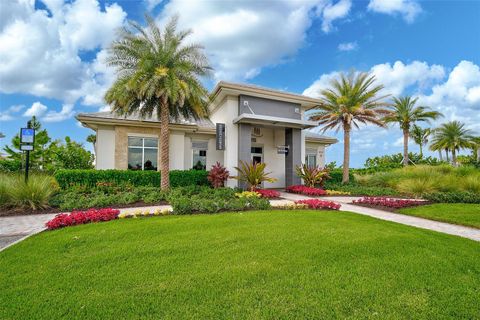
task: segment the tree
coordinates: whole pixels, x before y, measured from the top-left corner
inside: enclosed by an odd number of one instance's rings
[[[342,127],[344,134],[344,142],[343,183],[349,183],[350,142],[350,135],[352,128],[359,128],[359,123],[364,124],[373,124],[381,127],[385,126],[379,116],[390,113],[385,107],[389,105],[383,101],[388,95],[379,96],[379,91],[383,89],[383,85],[376,85],[374,76],[367,73],[353,71],[348,74],[341,73],[338,79],[334,79],[330,82],[331,87],[320,91],[321,100],[320,104],[310,118],[311,120],[318,121],[318,125],[323,126],[323,131],[330,129],[340,130]]]
[[[73,169],[93,169],[93,159],[94,157],[92,153],[84,149],[82,144],[72,141],[68,135],[65,139],[64,143],[58,140],[50,144],[49,149],[52,155],[52,160],[47,166],[47,171],[54,171],[58,169],[64,168]]]
[[[144,28],[135,22],[129,22],[130,27],[123,30],[118,40],[114,41],[109,51],[108,64],[116,68],[117,78],[105,96],[106,102],[111,105],[114,112],[124,115],[138,114],[142,117],[150,117],[154,114],[160,121],[160,153],[161,189],[169,189],[169,118],[188,117],[199,118],[208,116],[208,91],[199,81],[200,77],[209,76],[212,69],[209,64],[201,46],[196,44],[186,44],[184,39],[191,34],[191,30],[183,31],[177,31],[177,23],[178,17],[173,17],[162,31],[150,16],[146,15],[148,27]]]
[[[413,98],[409,96],[401,97],[399,98],[393,97],[392,113],[384,117],[383,120],[387,123],[398,123],[403,132],[403,156],[404,154],[403,162],[404,166],[407,166],[409,162],[408,153],[408,147],[409,135],[412,124],[413,125],[417,122],[429,122],[430,120],[434,120],[444,115],[436,111],[431,111],[429,106],[416,106],[418,98]]]
[[[457,161],[456,156],[458,151],[462,149],[466,149],[474,147],[474,138],[471,134],[471,130],[464,128],[464,124],[458,121],[452,121],[443,124],[435,130],[434,136],[432,140],[432,148],[439,150],[444,148],[447,152],[447,157],[450,150],[452,157],[452,163],[455,167],[457,165]]]
[[[96,136],[95,134],[91,134],[87,136],[86,141],[92,144],[94,147],[95,149],[96,140]]]
[[[420,157],[423,157],[423,146],[427,144],[432,131],[429,127],[424,129],[419,126],[415,125],[414,124],[410,132],[410,135],[416,144],[419,145],[420,153]]]

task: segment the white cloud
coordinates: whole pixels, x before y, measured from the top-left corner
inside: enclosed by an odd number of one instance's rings
[[[43,117],[41,119],[46,122],[59,122],[67,119],[72,117],[75,113],[73,110],[73,105],[69,104],[64,104],[59,112],[54,111],[50,111]]]
[[[152,10],[162,2],[164,0],[146,0],[147,8],[150,12]]]
[[[0,121],[8,121],[16,119],[14,114],[15,114],[19,112],[26,107],[24,106],[26,105],[13,105],[3,111],[0,111]]]
[[[98,80],[103,75],[96,73],[95,66],[81,60],[80,54],[105,47],[114,37],[114,31],[123,24],[127,14],[117,4],[107,5],[103,11],[96,0],[77,0],[71,3],[64,3],[58,0],[43,0],[48,10],[35,10],[34,1],[21,1],[16,5],[8,5],[4,11],[8,17],[14,16],[1,23],[0,40],[0,92],[7,93],[23,93],[38,96],[59,99],[71,105],[89,92],[106,90]]]
[[[412,0],[370,0],[368,6],[368,10],[372,11],[391,15],[395,15],[399,14],[403,16],[404,20],[408,23],[412,23],[419,14],[421,13],[422,9],[420,5],[416,1]]]
[[[326,34],[332,30],[332,22],[335,20],[346,17],[350,10],[352,5],[351,0],[341,0],[334,4],[329,3],[323,10],[323,15],[322,29]]]
[[[46,106],[39,102],[34,102],[30,108],[29,108],[24,112],[23,116],[28,117],[37,116],[35,117],[40,117],[44,115],[48,109],[47,106]]]
[[[338,45],[338,50],[341,51],[350,51],[358,49],[358,45],[356,41],[355,42],[351,42],[341,43]]]

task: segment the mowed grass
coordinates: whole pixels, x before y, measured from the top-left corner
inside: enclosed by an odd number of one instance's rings
[[[480,244],[470,240],[383,221],[347,212],[321,211],[263,211],[255,212],[131,219],[74,227],[38,234],[0,253],[0,319],[131,319],[315,319],[338,318],[361,319],[432,319],[451,318],[478,319],[480,315]]]
[[[480,228],[480,204],[435,204],[401,209],[399,212],[403,214],[415,216],[434,220],[456,224],[478,228]]]

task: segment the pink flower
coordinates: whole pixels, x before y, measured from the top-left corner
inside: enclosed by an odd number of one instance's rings
[[[106,208],[102,209],[90,209],[86,211],[74,211],[69,214],[64,214],[64,213],[56,215],[55,217],[46,223],[46,227],[51,230],[69,226],[89,223],[94,222],[107,221],[112,220],[117,218],[120,211],[117,209]]]
[[[341,206],[340,204],[330,201],[323,200],[317,199],[308,199],[306,200],[299,200],[294,202],[297,204],[304,204],[308,206],[309,208],[314,209],[328,209],[339,210]]]

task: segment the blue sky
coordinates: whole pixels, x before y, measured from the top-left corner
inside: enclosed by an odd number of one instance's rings
[[[120,1],[72,0],[65,3],[60,0],[7,0],[0,3],[0,129],[7,137],[0,141],[0,148],[8,143],[33,113],[37,114],[54,139],[68,135],[80,142],[93,131],[79,126],[73,115],[79,112],[94,112],[108,108],[102,101],[103,94],[116,76],[103,62],[109,44],[115,36],[115,31],[129,19],[143,22],[143,12],[150,12],[161,24],[173,14],[180,13],[180,26],[194,30],[191,40],[203,43],[215,71],[213,78],[203,81],[209,89],[219,80],[245,82],[313,96],[341,71],[354,69],[372,72],[385,87],[385,93],[396,95],[412,94],[419,97],[420,102],[444,113],[445,117],[431,126],[453,119],[465,122],[469,128],[480,135],[480,1],[351,0],[259,1]],[[352,150],[352,165],[360,167],[367,157],[401,151],[401,134],[398,127],[393,126],[387,130],[367,126],[353,133]],[[343,146],[339,143],[327,150],[327,161],[341,162]],[[341,133],[327,132],[341,140]]]

